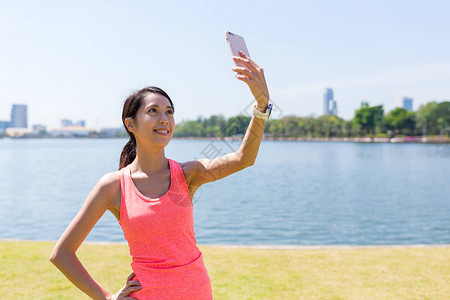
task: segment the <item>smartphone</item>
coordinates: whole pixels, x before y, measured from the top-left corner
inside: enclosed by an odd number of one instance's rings
[[[231,51],[232,56],[236,56],[240,57],[239,52],[240,51],[244,52],[248,57],[250,57],[249,52],[247,48],[243,37],[233,33],[229,31],[226,31],[225,33],[227,44],[228,44]],[[245,67],[246,66],[240,63],[236,63],[237,66],[241,67]]]

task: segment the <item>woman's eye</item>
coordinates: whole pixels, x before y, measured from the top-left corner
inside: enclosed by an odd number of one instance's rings
[[[156,112],[158,111],[154,108],[152,108],[147,111],[149,112]],[[174,110],[168,110],[167,112],[171,114],[175,113],[172,111]]]

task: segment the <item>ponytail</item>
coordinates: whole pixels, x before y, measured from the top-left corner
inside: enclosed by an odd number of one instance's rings
[[[135,139],[133,135],[131,135],[129,140],[123,149],[120,157],[119,170],[125,167],[133,162],[136,156],[136,143]]]

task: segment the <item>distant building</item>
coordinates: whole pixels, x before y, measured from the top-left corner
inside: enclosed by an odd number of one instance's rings
[[[0,132],[4,132],[8,127],[9,129],[10,122],[8,121],[0,121]]]
[[[33,134],[38,134],[36,135],[46,133],[47,129],[46,131],[46,126],[37,124],[32,126],[32,130]]]
[[[31,133],[31,132],[28,128],[20,127],[8,127],[5,132],[7,136],[12,137],[22,137],[26,135]]]
[[[401,106],[402,108],[407,110],[411,112],[413,111],[413,100],[412,98],[404,97],[403,98],[401,104],[402,104]]]
[[[337,113],[337,102],[334,100],[329,103],[330,107],[329,108],[329,114],[331,115],[335,115],[336,117]]]
[[[27,122],[27,105],[23,105],[15,104],[12,107],[11,116],[11,120],[9,126],[9,127],[14,128],[26,128],[28,127]]]
[[[78,126],[85,127],[86,125],[86,124],[85,120],[80,120],[78,121],[73,124],[74,126]]]
[[[102,128],[100,131],[100,136],[103,137],[122,137],[127,136],[126,130],[122,127],[118,128]]]
[[[51,135],[55,137],[86,137],[91,136],[97,134],[97,130],[80,126],[65,126],[67,127],[55,128],[50,131]]]
[[[76,122],[74,122],[70,119],[62,119],[61,122],[61,127],[77,126],[84,127],[86,126],[85,120],[80,120]]]
[[[330,105],[330,103],[333,99],[333,90],[331,88],[327,88],[325,91],[324,98],[324,115],[328,115],[330,111],[329,109]]]
[[[65,127],[72,126],[73,124],[72,120],[68,119],[62,119],[61,122],[61,127]]]
[[[334,94],[332,89],[330,88],[326,88],[324,95],[324,114],[327,115],[337,115],[337,103],[334,99]]]

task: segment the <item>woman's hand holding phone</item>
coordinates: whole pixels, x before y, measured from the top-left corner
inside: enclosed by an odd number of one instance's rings
[[[245,82],[249,87],[251,91],[257,102],[257,109],[261,111],[261,112],[265,112],[269,103],[269,94],[268,89],[265,78],[263,68],[261,67],[243,52],[239,50],[239,56],[233,56],[232,58],[235,63],[240,63],[246,67],[233,67],[232,70],[237,73],[236,78]]]

